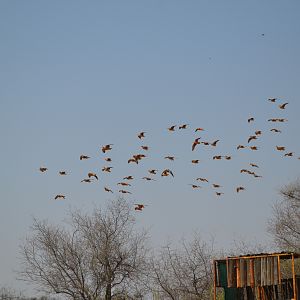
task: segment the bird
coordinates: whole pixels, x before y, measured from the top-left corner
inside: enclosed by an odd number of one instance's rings
[[[227,160],[231,160],[231,156],[222,156]]]
[[[141,160],[141,159],[146,157],[146,155],[142,154],[135,154],[137,155],[133,155],[133,158],[137,161]]]
[[[246,147],[242,145],[238,145],[237,148],[237,150],[245,148]]]
[[[80,161],[81,160],[89,159],[90,157],[86,155],[81,155],[80,157]]]
[[[284,151],[285,149],[285,147],[283,146],[276,146],[276,149],[279,151]]]
[[[195,132],[200,131],[204,131],[204,129],[199,127],[195,129]]]
[[[134,163],[138,164],[138,160],[134,158],[130,158],[128,161],[128,163],[134,162]]]
[[[134,204],[135,206],[135,210],[138,211],[142,211],[145,207],[145,205],[143,204]]]
[[[166,159],[173,161],[175,160],[175,157],[173,156],[167,156],[163,158]]]
[[[92,182],[92,180],[88,178],[89,179],[85,179],[81,180],[81,182],[90,183]]]
[[[202,141],[204,142],[200,142],[199,145],[201,143],[207,146],[211,144],[210,143],[206,141]]]
[[[133,176],[129,175],[129,176],[124,177],[123,180],[133,180]]]
[[[277,98],[268,98],[268,101],[273,102],[273,103],[276,102]]]
[[[104,189],[106,192],[110,192],[113,193],[113,192],[110,188],[106,187],[104,187]]]
[[[168,131],[172,132],[176,130],[175,129],[176,125],[172,125],[172,126],[168,128]]]
[[[248,123],[250,123],[250,122],[255,120],[253,119],[255,118],[252,117],[248,118]]]
[[[199,159],[196,159],[191,161],[193,164],[197,164],[201,161]]]
[[[261,130],[257,130],[256,132],[255,130],[255,135],[261,135],[262,133],[262,131]]]
[[[223,157],[220,155],[215,155],[217,156],[213,156],[213,160],[219,160]]]
[[[152,181],[151,180],[155,181],[156,180],[150,177],[146,177],[146,176],[141,179],[143,179],[148,181]]]
[[[120,182],[116,184],[119,185],[126,186],[130,186],[132,185],[126,182]]]
[[[180,126],[179,125],[179,129],[186,129],[188,125],[189,124],[184,124]]]
[[[246,173],[250,174],[252,172],[246,169],[242,169],[241,168],[240,173]]]
[[[192,146],[192,151],[194,151],[194,150],[196,146],[196,145],[200,144],[200,141],[201,137],[197,138],[196,138],[193,143]]]
[[[290,152],[283,155],[286,157],[290,157],[293,156],[293,152]]]
[[[210,146],[214,146],[215,147],[219,141],[220,140],[216,140],[210,144],[212,145]]]
[[[112,159],[109,157],[103,159],[108,162],[112,162]]]
[[[252,150],[258,150],[258,147],[256,146],[250,146],[249,148]]]
[[[163,176],[169,176],[171,174],[173,178],[174,176],[173,172],[169,169],[166,169],[162,171],[161,176],[165,177]]]
[[[114,144],[107,144],[108,145],[104,145],[102,148],[102,152],[105,153],[106,153],[106,151],[112,150],[112,147],[110,147]]]
[[[276,118],[272,118],[267,120],[269,121],[267,122],[278,122],[278,119]]]
[[[114,167],[103,167],[102,170],[104,172],[111,172],[111,169]]]
[[[281,130],[275,128],[271,128],[273,129],[270,129],[270,131],[277,133],[281,133]]]
[[[133,194],[131,192],[124,190],[120,189],[122,190],[119,190],[120,193],[127,194]]]
[[[58,194],[55,196],[55,200],[60,199],[65,199],[65,195],[59,194]]]
[[[203,182],[207,182],[209,181],[205,178],[196,178],[196,180]]]
[[[47,171],[49,169],[45,167],[40,167],[39,169],[41,173],[42,171],[42,173]]]
[[[191,185],[193,189],[201,188],[201,186],[193,184],[188,184]]]
[[[222,186],[218,184],[213,184],[211,185],[215,188],[220,188]]]
[[[278,122],[285,122],[289,120],[282,118],[277,119]]]
[[[138,134],[138,138],[141,139],[145,137],[145,133],[147,132],[141,132]]]
[[[252,140],[258,139],[257,138],[257,136],[253,135],[248,138],[248,143]]]
[[[155,174],[153,175],[157,174],[157,170],[155,169],[151,169],[147,171],[151,174]]]
[[[216,192],[214,193],[218,196],[220,196],[225,193],[222,192]]]
[[[258,175],[253,172],[252,175],[256,178],[262,178],[262,176]]]
[[[244,190],[246,189],[242,186],[238,186],[236,189],[237,194],[238,193],[243,190]]]
[[[149,149],[149,147],[147,146],[142,145],[141,148],[146,151],[150,150]]]
[[[66,171],[59,171],[59,174],[63,176],[63,175],[67,175]]]
[[[95,174],[97,173],[89,172],[88,175],[89,178],[92,177],[96,178],[98,181],[98,176]]]
[[[277,106],[281,109],[285,109],[285,108],[288,103],[284,103]]]
[[[252,163],[250,163],[250,166],[258,168],[260,167],[256,164]]]

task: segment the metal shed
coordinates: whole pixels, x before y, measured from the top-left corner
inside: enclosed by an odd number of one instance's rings
[[[289,252],[281,252],[281,253],[245,255],[247,256],[229,257],[213,261],[214,273],[214,300],[217,300],[217,288],[224,288],[225,300],[282,300],[291,299],[300,300],[300,254]]]

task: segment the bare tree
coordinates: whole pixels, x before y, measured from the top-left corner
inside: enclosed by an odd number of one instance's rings
[[[163,248],[158,258],[152,260],[152,278],[156,287],[164,297],[175,300],[188,297],[188,299],[208,299],[211,297],[212,285],[213,284],[212,275],[213,241],[209,244],[201,240],[202,239],[196,234],[191,242],[181,241],[181,249],[172,249],[171,244]]]
[[[81,299],[88,300],[103,299],[107,300],[120,298],[124,295],[129,296],[139,288],[139,281],[144,273],[145,261],[147,252],[146,241],[148,235],[144,232],[136,232],[135,227],[135,221],[132,215],[132,206],[123,199],[113,200],[105,211],[95,208],[91,216],[77,211],[70,213],[69,230],[55,225],[51,225],[44,221],[33,220],[32,233],[22,246],[21,251],[23,267],[20,273],[22,279],[35,283],[41,290],[52,293],[62,294],[72,299]]]
[[[288,185],[283,187],[280,191],[282,197],[281,201],[276,203],[273,208],[273,215],[269,222],[268,230],[274,237],[276,243],[280,249],[293,251],[300,252],[300,181],[299,179],[294,182]]]

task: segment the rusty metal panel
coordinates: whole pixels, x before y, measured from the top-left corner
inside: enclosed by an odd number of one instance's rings
[[[256,258],[254,261],[254,270],[255,282],[255,286],[261,286],[261,258]]]

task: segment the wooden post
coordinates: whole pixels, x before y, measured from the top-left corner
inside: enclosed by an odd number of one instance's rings
[[[295,263],[294,254],[292,254],[292,268],[293,284],[293,292],[294,300],[297,300],[297,289],[296,282],[295,267]]]
[[[213,260],[213,264],[214,276],[214,300],[216,300],[216,262],[217,261]]]

